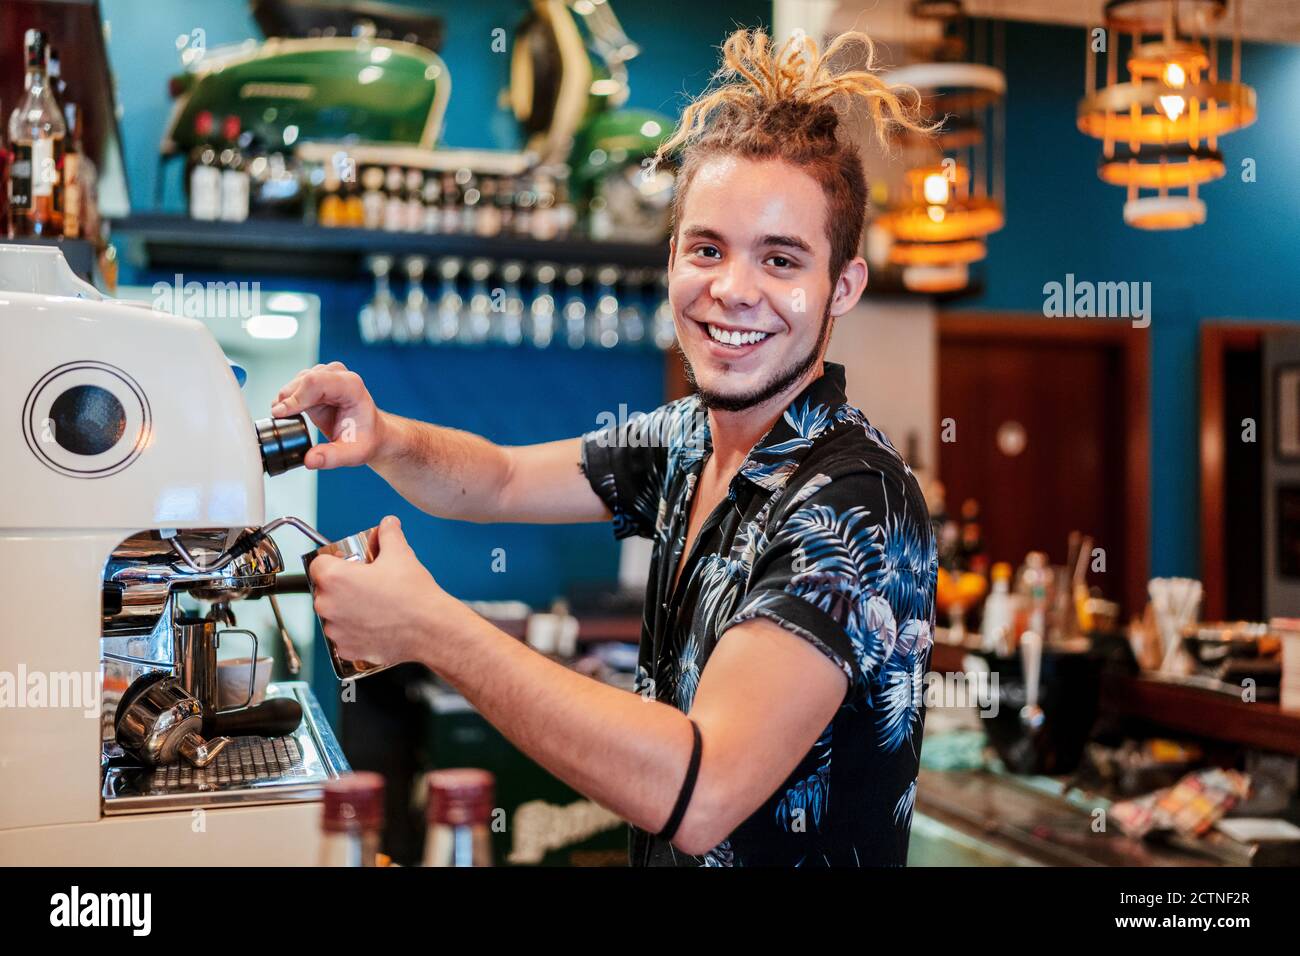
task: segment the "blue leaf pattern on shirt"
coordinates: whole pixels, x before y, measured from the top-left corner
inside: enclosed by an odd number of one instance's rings
[[[830,779],[832,723],[824,731],[814,746],[814,750],[818,755],[818,766],[814,773],[787,790],[784,796],[778,803],[776,809],[777,822],[789,833],[796,820],[802,818],[803,826],[807,827],[810,816],[814,827],[820,828],[829,798]]]
[[[924,690],[924,673],[932,643],[930,621],[913,619],[907,621],[900,629],[897,642],[882,671],[878,700],[880,706],[879,723],[881,737],[880,746],[888,752],[897,751],[903,744],[911,741],[913,731],[919,722]]]

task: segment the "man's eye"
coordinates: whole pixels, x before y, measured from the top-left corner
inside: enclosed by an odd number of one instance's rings
[[[796,264],[787,257],[779,255],[769,256],[768,261],[775,265],[778,268],[787,268],[792,267]]]
[[[720,256],[720,254],[716,247],[712,246],[700,246],[695,251],[697,255],[703,255],[707,253],[712,253]]]

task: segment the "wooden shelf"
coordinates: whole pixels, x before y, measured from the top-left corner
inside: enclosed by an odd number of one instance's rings
[[[126,240],[127,261],[142,268],[339,277],[363,274],[365,257],[375,255],[486,258],[496,261],[554,262],[559,264],[612,265],[634,268],[667,266],[667,243],[600,242],[583,238],[563,238],[545,241],[523,236],[488,237],[457,234],[396,233],[374,230],[323,227],[290,220],[249,220],[242,223],[208,222],[167,214],[141,214],[113,221],[113,234]]]
[[[1144,720],[1168,729],[1210,739],[1235,743],[1270,751],[1300,756],[1300,712],[1282,710],[1276,703],[1260,702],[1248,703],[1233,695],[1149,678],[1114,675],[1103,678],[1100,704],[1105,711]]]

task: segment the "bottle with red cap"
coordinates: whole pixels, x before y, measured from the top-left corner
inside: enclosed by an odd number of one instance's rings
[[[219,218],[221,210],[221,171],[218,160],[217,150],[213,142],[214,132],[212,112],[202,111],[195,116],[195,146],[190,159],[189,196],[190,217],[198,220],[213,221]]]
[[[484,769],[439,769],[428,774],[427,827],[424,860],[425,867],[475,867],[492,865],[489,825],[494,811],[494,777]]]
[[[225,221],[242,222],[248,218],[250,205],[250,176],[241,148],[241,124],[238,116],[230,115],[223,122],[222,133],[223,147],[218,155],[221,172],[221,195],[220,218]]]
[[[343,867],[377,866],[384,822],[384,806],[385,786],[383,776],[373,772],[355,772],[343,776],[325,785],[323,794],[322,833],[320,862],[322,866]]]

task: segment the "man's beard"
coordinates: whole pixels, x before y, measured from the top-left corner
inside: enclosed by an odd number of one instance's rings
[[[807,354],[794,362],[763,385],[747,394],[739,395],[725,395],[700,387],[691,364],[679,342],[675,346],[682,360],[688,384],[699,397],[703,406],[708,409],[731,412],[743,411],[760,405],[783,393],[806,374],[822,357],[831,329],[831,319],[828,302],[817,341]]]

